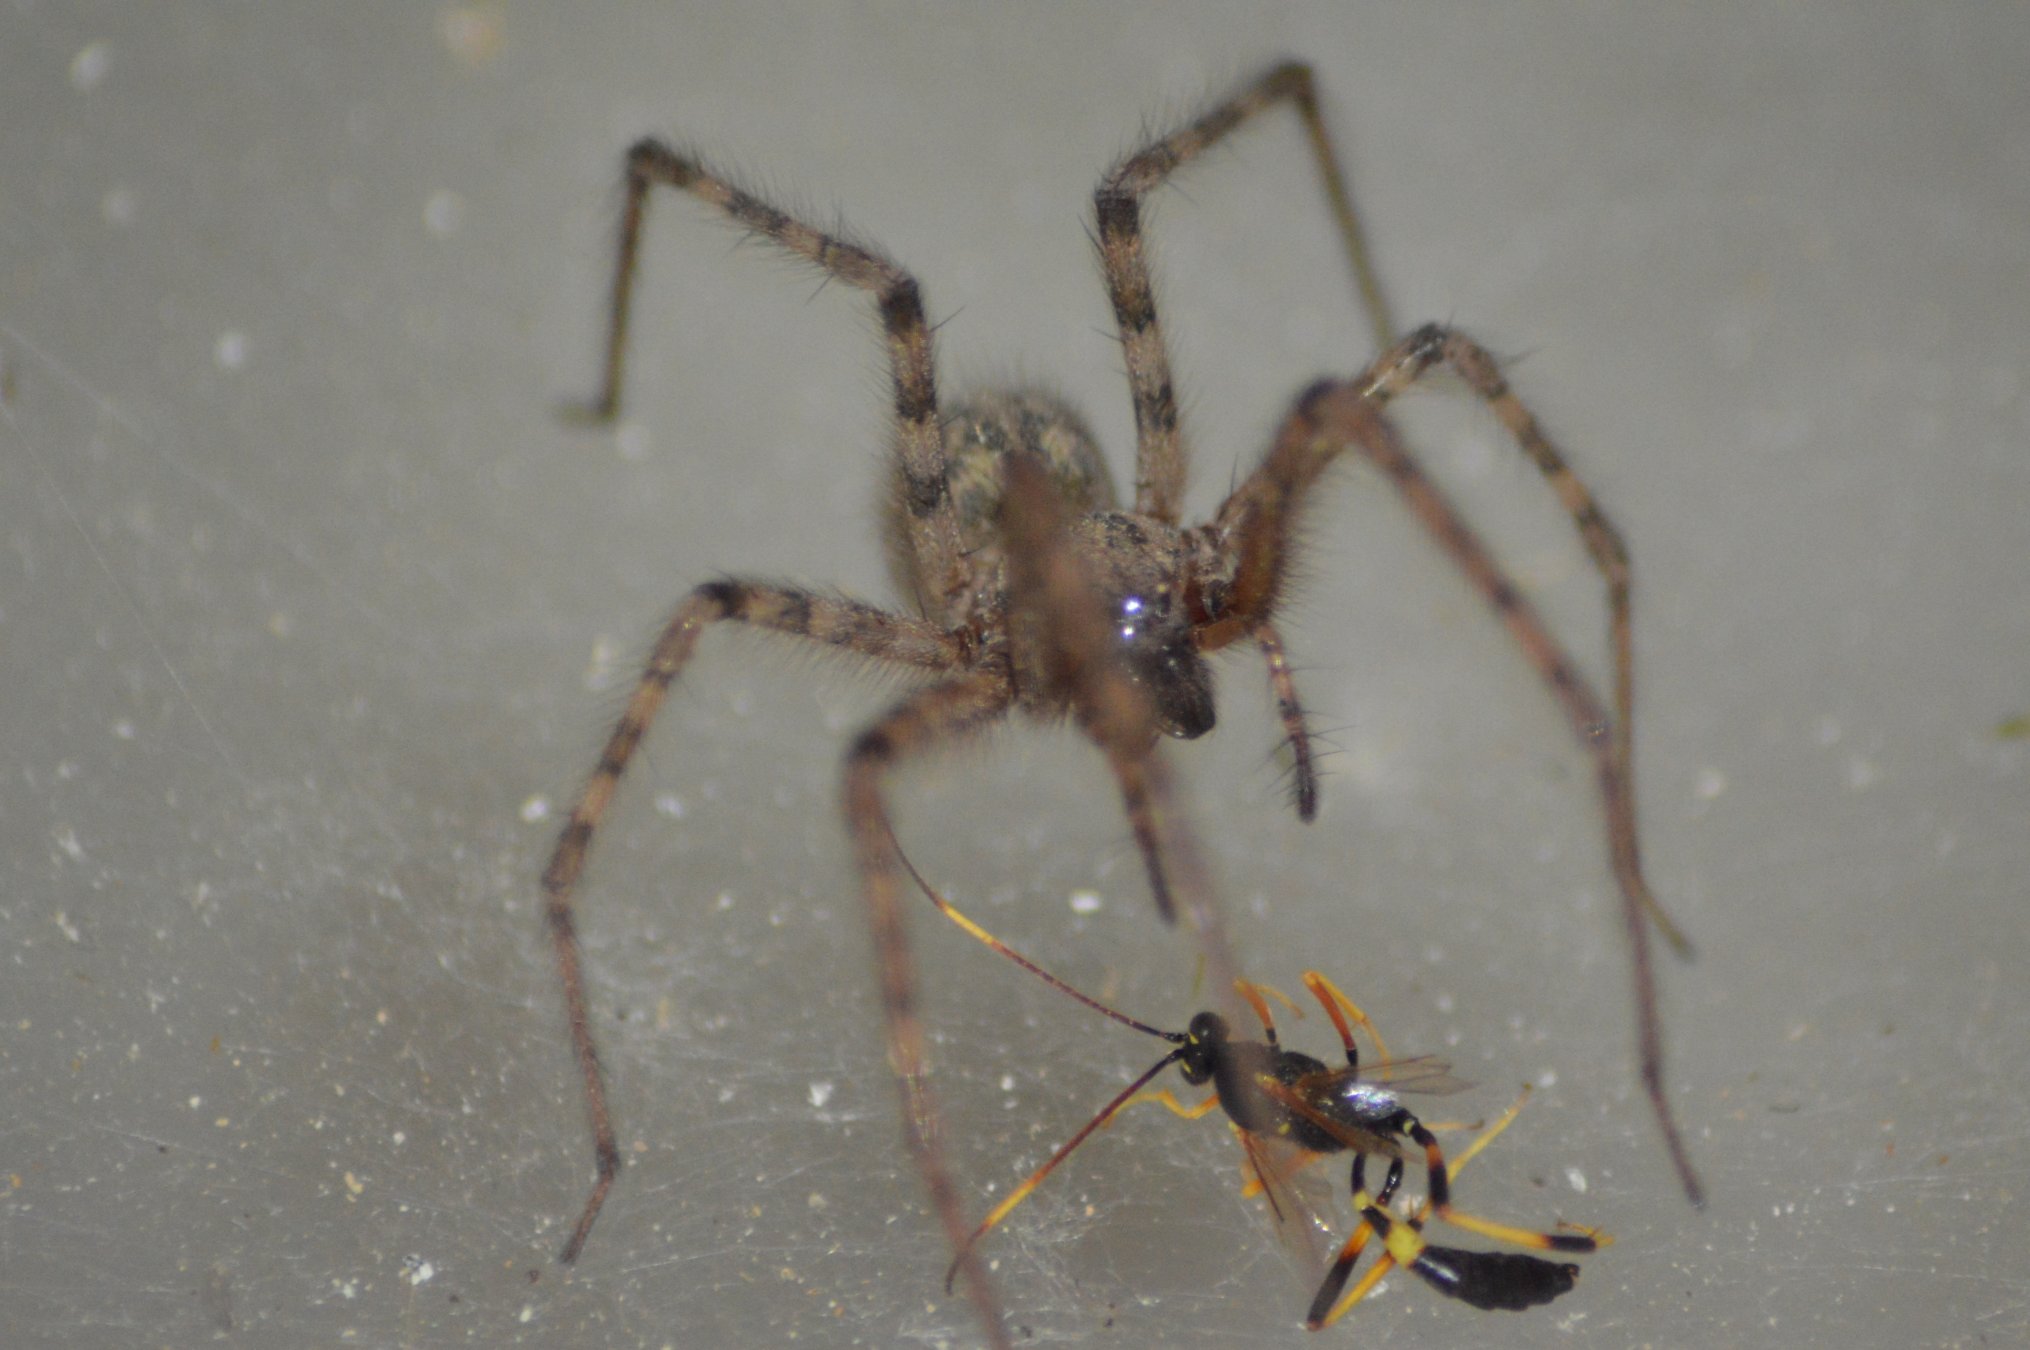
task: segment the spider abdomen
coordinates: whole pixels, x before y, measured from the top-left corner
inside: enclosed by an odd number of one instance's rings
[[[1113,485],[1096,441],[1076,411],[1054,396],[1034,390],[1010,390],[976,395],[953,408],[944,425],[944,443],[948,462],[947,483],[960,520],[962,541],[969,553],[999,544],[996,524],[1002,493],[1002,460],[1011,453],[1027,454],[1039,461],[1075,516],[1112,508],[1117,503]]]
[[[971,582],[957,607],[930,616],[955,624],[990,604],[989,592],[998,589],[1002,552],[997,523],[1003,492],[1003,462],[1009,454],[1025,454],[1040,462],[1074,517],[1115,505],[1115,491],[1096,440],[1079,414],[1058,397],[1032,388],[979,393],[950,406],[941,420],[945,489],[956,510],[965,569]],[[891,571],[901,591],[929,609],[936,609],[936,579],[924,575],[908,531],[907,486],[898,461],[889,481],[884,534]]]

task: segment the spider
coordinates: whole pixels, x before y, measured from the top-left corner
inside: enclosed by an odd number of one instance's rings
[[[1200,737],[1215,723],[1210,653],[1250,642],[1263,659],[1294,767],[1294,807],[1305,821],[1317,813],[1317,777],[1305,719],[1275,620],[1301,515],[1326,470],[1350,450],[1377,465],[1507,626],[1593,759],[1631,949],[1642,1079],[1684,1188],[1697,1201],[1699,1187],[1666,1103],[1647,923],[1686,946],[1646,887],[1638,858],[1631,766],[1632,662],[1627,553],[1618,535],[1480,345],[1452,328],[1430,324],[1398,339],[1385,316],[1307,65],[1286,61],[1119,163],[1096,189],[1096,243],[1119,332],[1138,435],[1132,505],[1117,501],[1095,441],[1076,412],[1046,393],[1018,388],[942,403],[917,279],[870,246],[825,233],[744,191],[694,157],[651,137],[628,149],[600,394],[581,411],[587,421],[610,421],[619,409],[638,251],[649,199],[658,185],[682,191],[875,302],[885,337],[893,396],[892,549],[911,613],[765,581],[721,578],[694,588],[668,620],[556,843],[543,877],[547,917],[594,1140],[596,1181],[559,1259],[578,1258],[621,1163],[593,1035],[574,920],[575,897],[592,839],[658,709],[708,626],[724,621],[801,637],[915,672],[924,681],[855,736],[843,760],[844,811],[877,958],[888,1050],[901,1095],[904,1137],[994,1345],[1006,1345],[994,1297],[942,1156],[885,794],[895,770],[1019,711],[1044,719],[1069,717],[1108,758],[1161,916],[1189,915],[1219,989],[1238,978],[1171,792],[1159,739]],[[1141,202],[1180,168],[1265,111],[1287,105],[1297,114],[1383,353],[1352,379],[1320,379],[1297,396],[1265,455],[1204,525],[1181,524],[1186,465],[1172,380],[1142,241]],[[1531,606],[1404,448],[1383,407],[1432,370],[1449,370],[1482,399],[1552,486],[1606,582],[1615,689],[1612,714]]]

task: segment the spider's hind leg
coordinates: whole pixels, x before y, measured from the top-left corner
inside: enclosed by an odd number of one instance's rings
[[[958,640],[926,623],[849,600],[755,582],[723,580],[695,588],[669,620],[558,837],[543,875],[545,909],[594,1140],[596,1180],[559,1260],[568,1264],[577,1259],[618,1174],[620,1155],[608,1107],[584,981],[575,918],[577,888],[597,830],[636,751],[647,734],[675,679],[688,663],[701,632],[712,623],[729,621],[800,637],[892,663],[930,670],[950,670],[962,664],[963,652]]]
[[[1414,514],[1493,609],[1555,698],[1576,738],[1593,760],[1612,869],[1622,895],[1624,924],[1629,940],[1642,1082],[1684,1192],[1698,1206],[1704,1193],[1664,1093],[1662,1035],[1650,946],[1651,922],[1684,955],[1690,948],[1649,890],[1640,863],[1632,771],[1632,632],[1628,551],[1586,488],[1511,389],[1485,350],[1455,331],[1429,324],[1398,343],[1353,382],[1321,381],[1300,395],[1265,458],[1220,507],[1212,528],[1233,539],[1236,559],[1225,595],[1232,615],[1219,625],[1238,637],[1252,617],[1272,613],[1288,570],[1293,527],[1326,469],[1343,453],[1356,452],[1387,476]],[[1526,595],[1509,577],[1454,504],[1420,466],[1382,410],[1386,402],[1440,364],[1457,372],[1488,405],[1551,484],[1606,581],[1615,694],[1612,713]]]
[[[1379,407],[1436,367],[1448,368],[1468,384],[1543,475],[1572,521],[1605,584],[1613,681],[1612,713],[1531,603],[1509,579],[1457,510],[1418,466],[1383,420],[1367,419],[1380,433],[1356,437],[1356,447],[1390,476],[1405,499],[1492,607],[1560,704],[1575,736],[1593,759],[1608,839],[1610,862],[1624,900],[1624,918],[1631,948],[1642,1078],[1683,1190],[1694,1205],[1703,1205],[1703,1190],[1663,1094],[1661,1033],[1647,927],[1652,923],[1680,956],[1690,956],[1692,946],[1649,889],[1640,859],[1633,768],[1633,666],[1630,561],[1625,544],[1590,492],[1502,375],[1492,355],[1462,332],[1427,323],[1377,360],[1357,382],[1363,401]]]
[[[1006,714],[1011,692],[1004,674],[990,670],[967,674],[912,692],[857,737],[844,762],[845,817],[856,855],[880,979],[889,1061],[900,1091],[904,1141],[930,1194],[932,1205],[956,1255],[950,1275],[965,1274],[969,1292],[995,1346],[1007,1345],[998,1297],[973,1244],[960,1195],[942,1156],[942,1115],[929,1078],[929,1059],[916,978],[900,898],[904,868],[887,809],[884,786],[896,768],[944,744],[954,743]]]

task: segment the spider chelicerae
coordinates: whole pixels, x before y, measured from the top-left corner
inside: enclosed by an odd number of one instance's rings
[[[597,1179],[561,1257],[578,1257],[621,1165],[590,1020],[572,911],[593,836],[653,718],[707,626],[726,621],[809,639],[915,672],[922,681],[851,741],[843,767],[844,807],[877,956],[890,1060],[900,1085],[905,1138],[995,1345],[1007,1343],[984,1267],[965,1241],[970,1225],[943,1160],[901,899],[903,871],[884,796],[895,769],[1019,711],[1043,718],[1070,717],[1108,758],[1162,916],[1185,912],[1201,936],[1219,989],[1236,975],[1168,787],[1160,737],[1198,738],[1215,724],[1210,653],[1251,643],[1265,664],[1294,769],[1294,806],[1306,821],[1316,813],[1317,777],[1304,716],[1276,620],[1300,518],[1325,472],[1348,451],[1376,466],[1494,609],[1592,757],[1631,950],[1642,1079],[1683,1186],[1696,1202],[1700,1191],[1665,1098],[1648,924],[1686,946],[1648,890],[1639,863],[1631,765],[1632,665],[1628,554],[1619,536],[1482,347],[1455,329],[1432,323],[1399,338],[1385,316],[1307,65],[1279,64],[1190,122],[1121,160],[1096,189],[1096,243],[1119,332],[1138,434],[1133,503],[1118,501],[1096,443],[1077,414],[1050,394],[1018,388],[941,403],[923,301],[915,277],[870,247],[826,233],[743,191],[690,155],[650,138],[629,149],[601,391],[585,414],[609,421],[620,402],[637,256],[649,198],[659,185],[682,190],[876,302],[887,346],[893,393],[892,553],[913,610],[905,613],[792,586],[733,578],[698,585],[670,617],[556,844],[544,875],[546,908],[595,1141]],[[1298,395],[1261,460],[1203,525],[1181,524],[1186,468],[1172,378],[1143,246],[1141,202],[1176,171],[1263,112],[1285,104],[1298,115],[1383,352],[1354,377],[1318,380]],[[1483,401],[1552,487],[1606,583],[1614,692],[1611,712],[1517,587],[1405,449],[1384,406],[1431,371],[1449,371]]]

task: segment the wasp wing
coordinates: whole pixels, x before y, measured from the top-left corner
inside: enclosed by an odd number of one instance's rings
[[[1270,1213],[1279,1242],[1297,1265],[1299,1275],[1306,1287],[1315,1287],[1325,1274],[1337,1244],[1323,1214],[1330,1200],[1331,1173],[1312,1165],[1328,1156],[1309,1151],[1283,1140],[1235,1128],[1244,1156],[1244,1195],[1260,1195]]]
[[[1356,1072],[1360,1082],[1386,1088],[1393,1092],[1438,1096],[1455,1094],[1474,1086],[1471,1082],[1453,1075],[1448,1061],[1432,1056],[1424,1055],[1361,1064]]]

